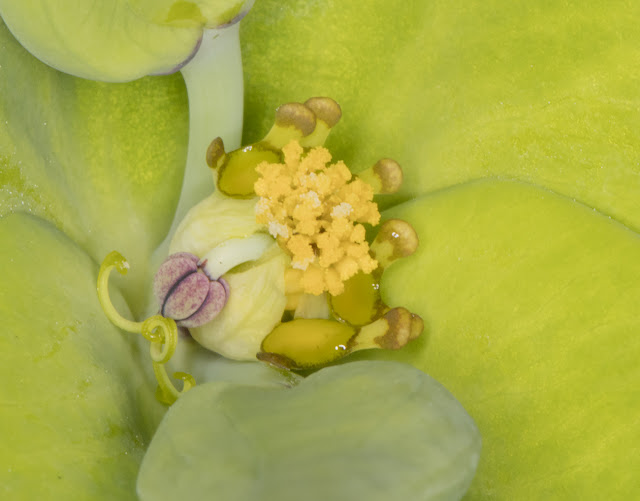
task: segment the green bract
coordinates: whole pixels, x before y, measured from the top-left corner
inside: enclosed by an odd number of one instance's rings
[[[89,2],[74,0],[28,0],[22,1],[0,0],[0,15],[15,37],[36,57],[61,71],[89,79],[115,82],[132,80],[143,76],[176,71],[195,54],[200,42],[203,28],[215,28],[236,20],[249,8],[253,1],[239,0],[203,0],[194,2],[170,0],[120,0]]]
[[[452,395],[430,377],[406,365],[387,362],[361,362],[321,370],[292,389],[212,383],[191,390],[170,409],[158,430],[142,465],[137,488],[141,500],[206,499],[325,500],[386,499],[454,500],[461,498],[473,477],[480,450],[480,438],[473,422]]]
[[[624,500],[637,497],[640,461],[628,445],[640,442],[638,385],[640,349],[636,308],[640,295],[638,272],[640,213],[640,100],[637,90],[640,80],[640,29],[635,21],[640,5],[626,2],[422,1],[397,2],[375,1],[290,2],[284,9],[277,0],[262,0],[242,27],[247,95],[245,135],[250,142],[271,120],[264,105],[320,93],[334,97],[345,111],[341,127],[349,133],[329,136],[328,147],[352,168],[367,167],[382,149],[404,167],[405,181],[396,202],[425,196],[382,215],[405,218],[419,230],[419,253],[385,275],[386,298],[390,304],[403,304],[424,317],[426,336],[402,356],[435,377],[457,396],[477,421],[483,438],[483,456],[467,499],[597,499],[603,496]],[[308,44],[291,46],[291,40],[308,39]],[[466,185],[481,178],[482,184]]]
[[[138,362],[140,355],[130,337],[125,337],[105,319],[95,299],[95,264],[84,251],[50,224],[24,214],[14,214],[0,220],[0,261],[5,264],[0,292],[0,312],[3,322],[3,334],[0,338],[0,375],[2,379],[0,425],[3,446],[0,450],[0,490],[4,499],[135,499],[134,488],[138,467],[161,411],[159,404],[153,400],[153,386],[145,383]]]
[[[5,26],[0,24],[0,131],[0,217],[18,211],[28,212],[52,222],[98,263],[113,248],[119,248],[136,266],[125,284],[137,292],[129,295],[130,307],[139,309],[146,298],[139,298],[143,289],[148,256],[162,241],[169,228],[178,199],[187,148],[188,128],[187,100],[184,85],[179,76],[146,78],[126,84],[112,85],[82,80],[53,70],[33,58],[13,39]]]
[[[407,303],[426,319],[426,339],[402,356],[439,379],[469,409],[484,438],[483,456],[467,499],[630,499],[637,498],[638,444],[638,357],[636,308],[639,292],[637,231],[640,227],[638,86],[640,51],[639,4],[615,0],[610,2],[439,1],[329,0],[324,2],[260,0],[242,27],[246,76],[245,145],[258,139],[272,122],[275,106],[319,94],[334,97],[346,112],[338,133],[329,137],[328,148],[356,170],[370,166],[381,153],[399,161],[405,172],[404,190],[393,201],[417,200],[386,214],[407,217],[420,231],[421,253],[386,275],[387,302]],[[140,407],[123,394],[108,395],[110,387],[126,390],[119,369],[133,375],[141,362],[99,347],[116,332],[104,324],[87,277],[108,251],[117,247],[139,270],[165,234],[178,199],[186,145],[186,100],[180,77],[161,77],[115,87],[89,83],[53,72],[25,53],[3,27],[0,32],[0,215],[26,211],[52,222],[76,244],[72,256],[80,275],[60,274],[47,258],[55,230],[17,231],[28,224],[11,216],[0,223],[9,228],[1,244],[12,253],[24,248],[10,238],[27,241],[30,260],[14,259],[0,286],[9,321],[5,342],[5,380],[19,383],[1,387],[2,402],[22,402],[4,414],[19,437],[55,437],[55,430],[39,425],[62,418],[67,426],[66,443],[84,439],[83,429],[98,438],[95,449],[61,454],[54,448],[33,449],[23,458],[31,473],[39,471],[50,499],[68,499],[71,487],[58,478],[61,469],[74,472],[79,493],[87,484],[92,499],[119,497],[114,476],[130,486],[141,448],[135,448],[136,461],[111,463],[110,478],[94,476],[99,451],[113,451],[126,441],[103,434],[99,415],[96,430],[77,414],[78,400],[87,409],[93,397],[126,432],[118,437],[151,435],[153,428],[137,418]],[[83,374],[89,352],[91,369],[106,376],[101,382],[50,409],[40,403],[49,390],[41,381],[14,374],[42,374],[34,358],[60,331],[55,321],[88,326],[78,349],[54,351],[45,375],[74,387],[68,367],[76,363]],[[25,490],[13,497],[33,498],[7,462],[26,446],[23,440],[0,452],[0,484]],[[196,28],[164,28],[193,34]]]
[[[430,242],[389,272],[382,289],[392,298],[424,314],[430,333],[428,344],[409,345],[405,353],[393,358],[414,364],[444,383],[458,397],[478,423],[483,437],[483,458],[469,495],[471,499],[491,498],[497,492],[501,499],[587,499],[607,488],[611,499],[625,499],[635,490],[638,459],[627,454],[630,443],[640,443],[637,391],[640,375],[638,364],[640,319],[635,306],[640,300],[640,240],[638,234],[581,204],[536,187],[514,182],[483,181],[460,186],[418,199],[389,212],[412,223]],[[530,485],[531,492],[523,492],[523,485]]]

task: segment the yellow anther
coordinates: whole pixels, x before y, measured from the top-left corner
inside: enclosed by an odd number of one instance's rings
[[[341,161],[330,165],[331,155],[325,148],[316,147],[306,153],[297,141],[292,141],[283,148],[284,162],[275,164],[264,162],[255,168],[261,177],[255,184],[255,193],[261,197],[257,204],[257,221],[267,226],[270,232],[289,253],[292,259],[292,267],[302,271],[303,292],[316,295],[327,291],[331,294],[341,294],[344,282],[359,271],[370,272],[378,265],[369,254],[369,247],[364,238],[365,230],[361,223],[378,224],[380,217],[377,206],[373,201],[373,189],[361,180],[353,178],[349,170]]]

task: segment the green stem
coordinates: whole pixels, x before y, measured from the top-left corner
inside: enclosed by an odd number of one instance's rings
[[[153,269],[156,269],[167,256],[170,242],[177,228],[189,209],[213,192],[214,188],[212,173],[206,162],[206,151],[211,141],[218,136],[223,139],[227,151],[239,148],[241,139],[243,112],[243,84],[239,37],[239,22],[232,26],[221,30],[208,30],[204,32],[202,42],[197,54],[181,71],[188,91],[190,121],[188,155],[180,198],[171,227],[163,243],[158,247],[152,259]]]

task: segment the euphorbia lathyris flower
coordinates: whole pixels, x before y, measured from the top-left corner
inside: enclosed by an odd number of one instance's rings
[[[398,164],[386,158],[354,178],[342,161],[330,165],[331,155],[322,145],[342,115],[339,105],[330,98],[313,98],[304,103],[289,103],[277,109],[275,124],[265,138],[256,144],[226,153],[221,138],[214,139],[205,155],[219,190],[192,209],[180,224],[170,247],[171,253],[156,272],[153,288],[162,318],[190,330],[192,337],[206,348],[237,360],[261,360],[286,369],[309,369],[325,365],[353,352],[371,348],[400,349],[423,331],[422,319],[404,308],[387,306],[381,299],[379,282],[383,270],[399,258],[413,254],[419,239],[409,224],[399,220],[385,221],[370,247],[366,241],[364,223],[376,226],[381,217],[373,200],[374,193],[394,193],[402,183],[402,170]],[[258,306],[266,300],[270,302],[269,309]]]

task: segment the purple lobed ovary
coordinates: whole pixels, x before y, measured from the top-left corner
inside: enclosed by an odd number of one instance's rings
[[[163,316],[174,319],[178,326],[189,328],[197,327],[205,324],[214,319],[226,304],[229,292],[229,285],[222,280],[210,280],[198,265],[199,258],[191,253],[181,252],[169,256],[159,268],[155,276],[153,286],[154,294],[160,305],[160,312]]]

